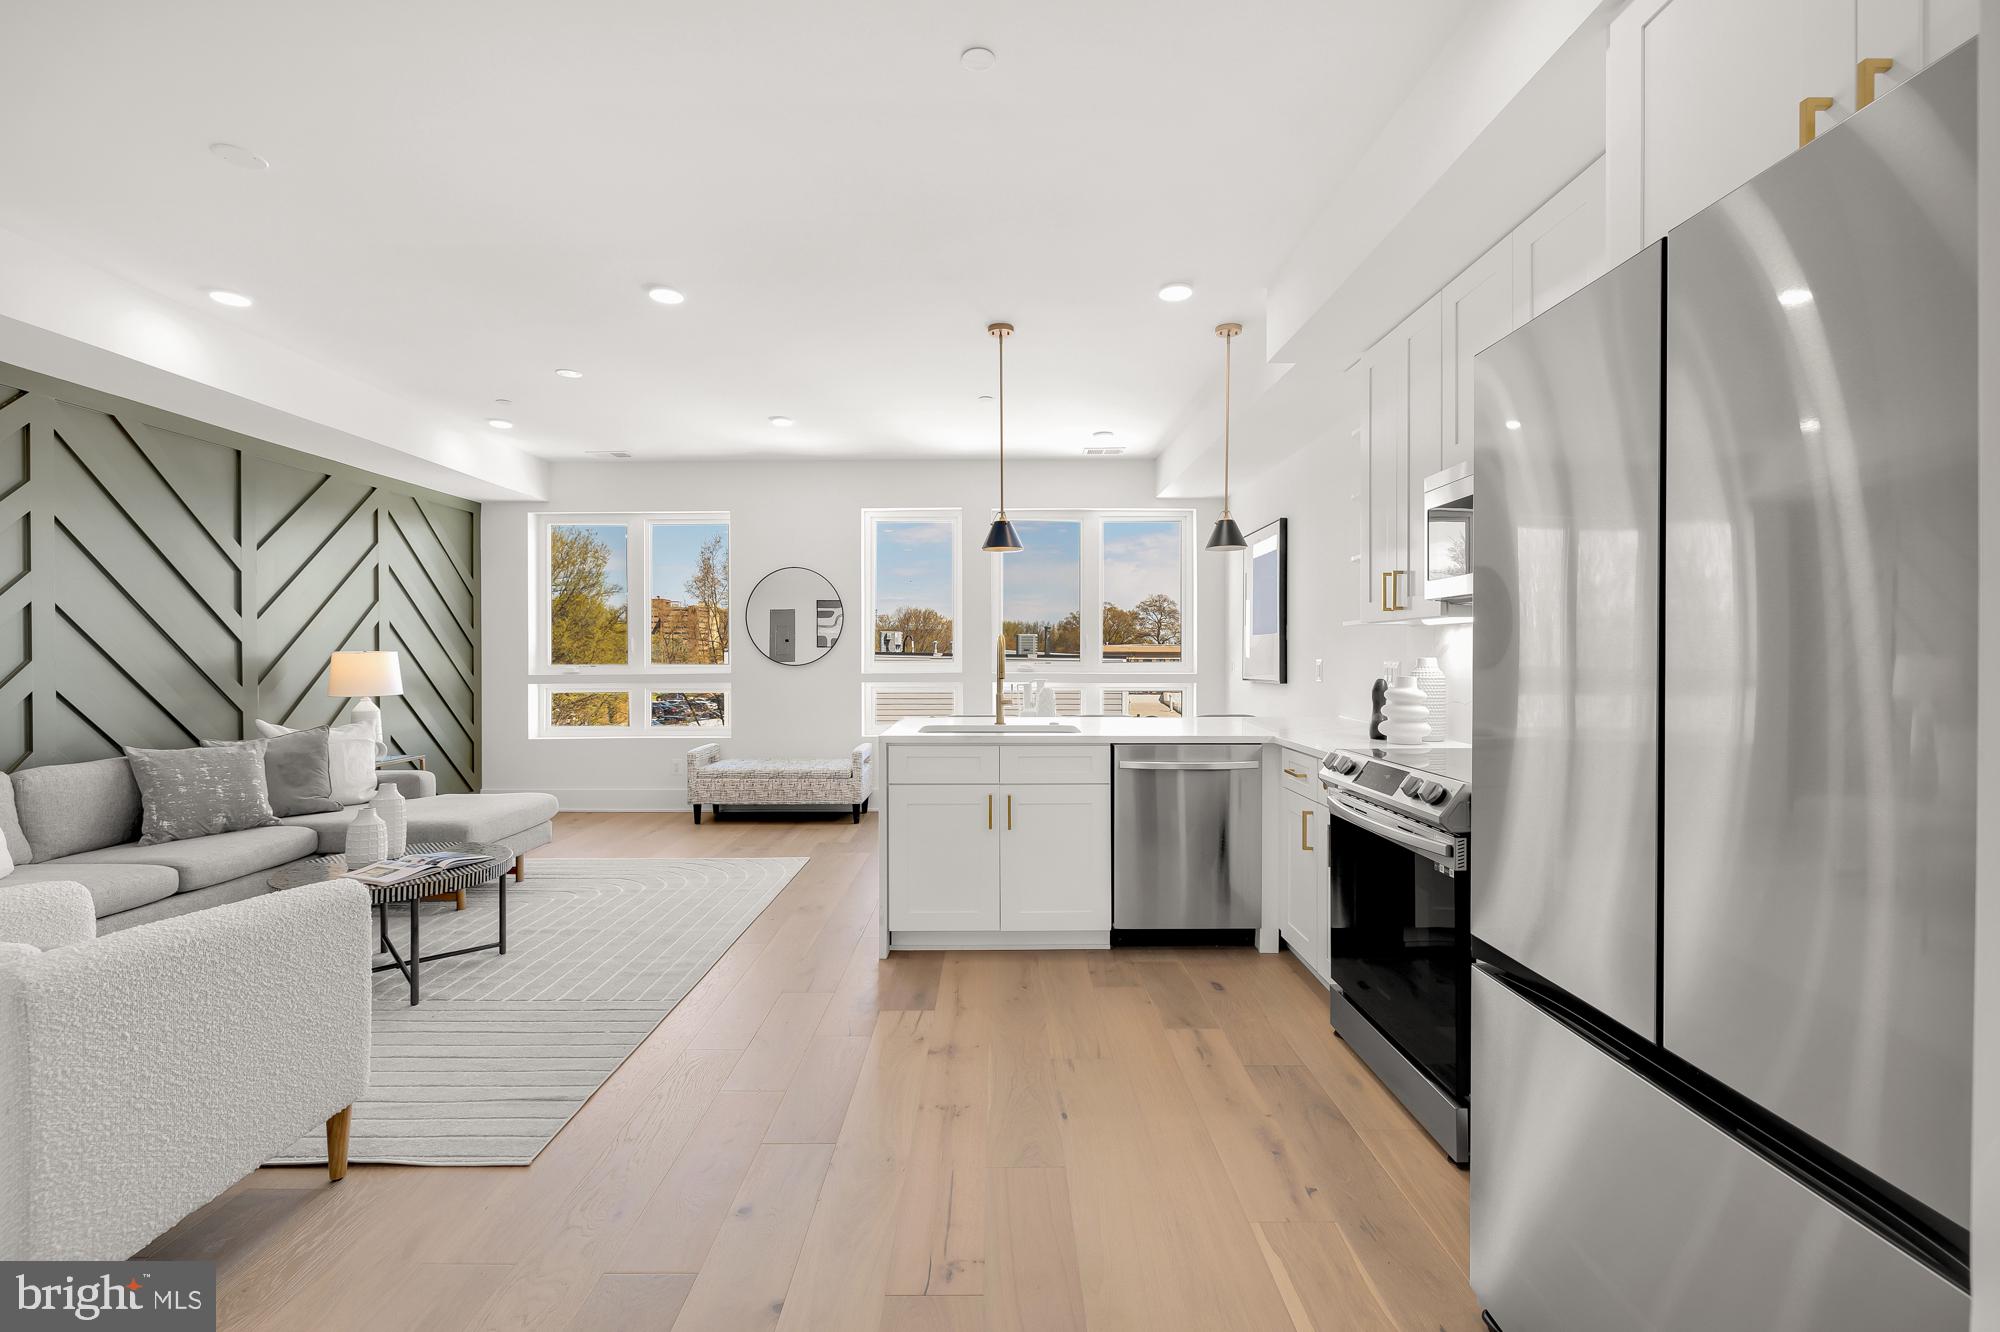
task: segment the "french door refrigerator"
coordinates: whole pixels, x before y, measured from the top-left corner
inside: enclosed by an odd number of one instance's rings
[[[1975,51],[1958,50],[1482,354],[1475,364],[1475,466],[1479,498],[1475,663],[1471,1277],[1490,1319],[1505,1332],[1960,1329],[1968,1319],[1976,584]]]

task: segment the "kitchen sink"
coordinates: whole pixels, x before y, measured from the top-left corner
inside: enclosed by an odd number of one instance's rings
[[[1002,724],[980,722],[982,723],[944,723],[923,725],[919,729],[919,733],[940,734],[990,734],[1011,733],[1065,734],[1080,734],[1080,728],[1072,724],[1057,722],[1014,722]]]

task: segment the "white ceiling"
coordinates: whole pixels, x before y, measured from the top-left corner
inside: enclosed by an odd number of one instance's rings
[[[1219,375],[1218,320],[1260,318],[1263,286],[1435,51],[1470,0],[1258,0],[1235,4],[1117,0],[686,3],[347,3],[340,6],[74,1],[18,7],[7,23],[14,59],[0,85],[1,225],[207,311],[211,286],[251,293],[257,305],[221,316],[396,394],[479,420],[511,417],[514,442],[550,458],[620,448],[645,456],[966,456],[993,449],[991,319],[1009,319],[1009,448],[1070,457],[1106,428],[1133,454],[1152,453],[1206,397]],[[207,151],[216,140],[243,144],[272,162],[261,174],[226,165]],[[992,71],[965,71],[958,52],[979,43],[999,54]],[[642,295],[650,282],[681,288],[688,302],[663,308]],[[1154,292],[1177,278],[1196,285],[1194,300],[1167,305]],[[1239,371],[1263,342],[1239,342]]]

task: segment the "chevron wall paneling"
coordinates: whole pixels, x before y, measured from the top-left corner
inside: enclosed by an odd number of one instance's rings
[[[327,659],[334,650],[388,649],[400,652],[406,695],[380,700],[391,749],[426,755],[443,791],[478,789],[478,506],[0,367],[0,769],[105,757],[131,746],[176,747],[255,734],[254,718],[305,727],[335,720],[348,704],[325,694]]]

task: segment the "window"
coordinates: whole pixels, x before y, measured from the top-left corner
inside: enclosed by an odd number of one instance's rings
[[[1106,520],[1103,525],[1101,564],[1103,657],[1106,662],[1180,662],[1182,641],[1183,523],[1171,518],[1162,520]]]
[[[729,734],[729,686],[707,684],[691,689],[628,685],[544,684],[536,686],[540,696],[538,734],[545,738],[580,737],[640,737],[680,734],[699,739],[724,738]]]
[[[729,516],[725,514],[542,515],[539,575],[545,613],[538,667],[551,672],[718,672],[731,663]]]
[[[1086,688],[1080,685],[1044,685],[1045,690],[1053,697],[1055,715],[1069,717],[1084,715]],[[1004,688],[1003,699],[1004,715],[1008,717],[1020,717],[1030,687],[1030,683],[1009,681]],[[987,689],[987,698],[991,697],[990,683]]]
[[[1031,674],[1097,673],[1107,671],[1192,672],[1192,514],[1178,509],[1057,514],[1014,515],[1024,549],[995,559],[999,628],[1010,662],[1034,663]]]
[[[1083,522],[1072,519],[1020,519],[1015,524],[1023,549],[1000,558],[1003,585],[1001,635],[1009,658],[1075,663],[1082,659],[1083,554]]]
[[[1176,686],[1168,687],[1128,686],[1105,688],[1102,692],[1102,712],[1107,715],[1134,717],[1160,717],[1175,718],[1190,715],[1193,697],[1192,687]]]
[[[958,511],[864,510],[864,556],[870,638],[867,669],[877,671],[960,669],[956,654],[959,596],[960,517]]]
[[[963,709],[961,686],[957,684],[883,682],[864,684],[864,734],[875,735],[904,718],[960,715]]]
[[[628,662],[628,531],[623,523],[567,522],[550,524],[547,529],[548,658],[552,666],[622,666]]]
[[[726,665],[729,660],[729,527],[726,519],[654,520],[649,526],[648,660],[654,665]]]

